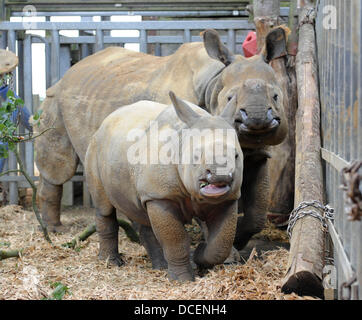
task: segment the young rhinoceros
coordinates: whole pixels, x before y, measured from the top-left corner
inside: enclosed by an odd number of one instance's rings
[[[208,112],[193,104],[184,102],[170,92],[173,107],[149,101],[142,101],[118,109],[108,116],[94,135],[86,152],[85,163],[86,178],[96,209],[96,224],[100,242],[99,259],[107,259],[112,263],[118,265],[123,264],[118,252],[118,226],[116,216],[116,209],[123,213],[133,221],[149,229],[146,249],[155,264],[154,252],[162,252],[159,264],[168,265],[169,278],[182,281],[195,279],[190,262],[190,241],[184,226],[195,217],[205,222],[208,228],[206,243],[200,243],[194,254],[194,262],[201,267],[208,267],[223,263],[231,251],[237,225],[237,201],[240,196],[243,167],[243,155],[233,125],[236,104],[233,98],[220,116],[211,116]],[[135,144],[133,140],[135,131],[140,138]],[[148,247],[151,242],[155,244],[153,248]],[[164,159],[172,159],[169,163]]]

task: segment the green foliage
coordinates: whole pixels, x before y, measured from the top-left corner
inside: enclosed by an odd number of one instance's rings
[[[11,243],[6,241],[0,241],[0,247],[8,247],[6,248],[10,247]]]
[[[13,112],[20,108],[24,106],[24,102],[21,98],[17,98],[12,90],[9,89],[7,93],[7,100],[2,103],[0,109],[0,141],[5,143],[8,145],[0,145],[0,158],[7,158],[9,154],[8,149],[12,151],[16,148],[16,144],[25,140],[24,136],[17,134],[17,130],[19,123],[20,112],[19,111],[17,119],[13,119]],[[32,116],[33,117],[35,124],[39,125],[40,116],[42,111],[40,110]]]
[[[38,112],[34,114],[33,119],[36,121],[40,119],[40,115],[42,114],[42,110],[39,110]]]
[[[21,137],[17,136],[16,131],[17,131],[18,121],[14,123],[12,117],[13,112],[18,108],[16,107],[22,107],[24,104],[23,100],[15,97],[13,90],[8,90],[7,95],[7,100],[2,103],[0,109],[0,140],[5,143],[7,143],[10,150],[14,150],[16,143],[20,141]],[[8,157],[8,153],[5,146],[0,147],[0,156],[4,158]]]
[[[53,289],[54,289],[50,297],[46,298],[43,298],[43,300],[62,300],[66,293],[70,294],[69,289],[66,285],[64,285],[60,282],[53,282],[55,283],[50,283],[50,287]]]
[[[0,87],[8,85],[8,83],[12,82],[11,81],[11,77],[12,77],[10,73],[6,74],[1,75],[0,80]]]

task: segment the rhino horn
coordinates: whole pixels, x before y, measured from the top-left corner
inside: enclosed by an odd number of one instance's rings
[[[187,103],[180,99],[176,97],[176,96],[173,91],[169,91],[169,95],[172,103],[176,112],[176,113],[180,120],[187,124],[188,127],[191,127],[200,117]]]
[[[235,58],[234,54],[223,44],[220,38],[218,33],[214,30],[212,29],[208,29],[204,31],[201,34],[203,38],[204,46],[209,56],[214,59],[218,60],[224,64],[226,66],[233,62]]]
[[[233,125],[234,123],[236,110],[237,108],[236,97],[234,96],[227,104],[223,110],[220,115],[220,117],[227,121],[229,124]]]

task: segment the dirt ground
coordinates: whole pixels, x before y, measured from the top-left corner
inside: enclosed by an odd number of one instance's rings
[[[98,236],[94,234],[80,245],[77,250],[62,247],[63,243],[68,242],[94,220],[94,209],[70,208],[63,210],[62,221],[69,229],[68,233],[51,235],[54,246],[49,245],[43,238],[33,212],[25,210],[19,206],[7,206],[0,208],[0,250],[24,249],[20,258],[11,258],[0,261],[0,299],[48,299],[57,297],[54,290],[59,284],[63,293],[60,298],[73,300],[84,299],[88,300],[93,299],[101,300],[110,299],[172,299],[176,300],[213,299],[219,300],[230,299],[236,300],[241,299],[280,300],[313,299],[309,297],[299,297],[295,295],[285,295],[280,292],[281,281],[285,273],[288,256],[288,251],[284,248],[276,248],[275,244],[286,243],[283,234],[272,228],[256,237],[243,252],[243,263],[217,266],[202,276],[197,276],[195,282],[180,283],[168,280],[166,271],[152,270],[150,262],[143,247],[129,240],[120,228],[119,248],[125,262],[125,266],[119,267],[108,266],[106,261],[98,261]],[[270,250],[250,250],[265,240],[269,240]],[[192,238],[195,240],[199,237],[197,227],[189,227]]]

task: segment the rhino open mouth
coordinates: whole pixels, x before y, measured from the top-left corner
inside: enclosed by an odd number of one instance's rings
[[[276,119],[273,119],[269,126],[266,127],[261,129],[249,129],[244,123],[236,121],[236,124],[238,128],[239,133],[241,133],[251,135],[256,135],[265,134],[273,132],[278,128],[280,124],[280,119],[278,118],[274,118]]]
[[[203,196],[213,198],[221,197],[222,196],[229,192],[230,189],[230,185],[226,183],[219,183],[211,184],[205,181],[201,181],[200,186],[200,192]]]

